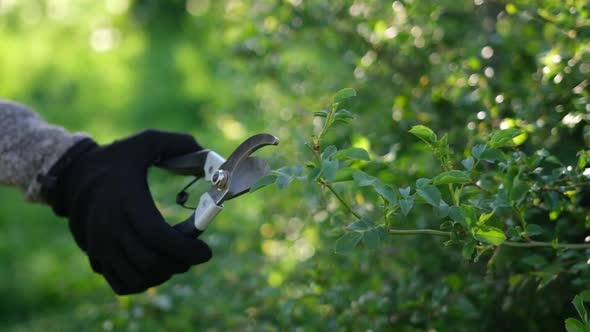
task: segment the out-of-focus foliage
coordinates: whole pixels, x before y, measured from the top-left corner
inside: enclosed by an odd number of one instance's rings
[[[540,242],[583,243],[588,230],[590,146],[590,8],[585,2],[571,0],[501,1],[249,0],[105,0],[0,0],[0,96],[30,104],[51,122],[89,133],[103,144],[146,127],[192,132],[204,145],[226,155],[246,136],[266,130],[282,138],[279,149],[264,152],[275,168],[282,187],[303,174],[307,177],[279,191],[274,185],[229,203],[204,236],[214,249],[214,260],[140,296],[117,298],[90,268],[71,240],[65,223],[51,216],[48,209],[23,203],[19,192],[4,187],[0,192],[0,328],[12,331],[47,330],[108,330],[150,331],[173,330],[258,330],[535,331],[561,331],[567,317],[571,329],[588,323],[581,310],[585,297],[572,298],[589,286],[588,251],[503,246],[502,232],[509,241],[526,243],[531,238]],[[176,191],[188,180],[153,171],[152,188],[163,213],[174,221],[187,214],[173,205]],[[483,225],[470,229],[471,243],[452,221],[451,206],[460,204],[484,208],[471,211]],[[331,104],[333,93],[344,87],[355,88],[357,96],[348,100],[351,89],[339,94],[340,104],[347,108],[323,135],[320,128],[343,107],[321,111]],[[441,229],[454,238],[384,235],[382,230]],[[329,190],[327,184],[363,218],[359,223]],[[448,186],[465,189],[458,198],[449,196]],[[429,207],[443,199],[450,207]],[[327,181],[321,186],[313,185],[313,180]],[[384,224],[374,227],[367,218]]]

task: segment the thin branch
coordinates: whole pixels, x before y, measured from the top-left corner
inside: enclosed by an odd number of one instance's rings
[[[559,249],[570,249],[575,250],[586,249],[590,249],[590,243],[573,243],[575,244],[565,243],[561,244],[557,243],[533,241],[529,240],[528,242],[523,242],[505,241],[499,246],[526,248],[545,247]],[[388,234],[401,236],[414,235],[422,235],[442,237],[451,237],[452,232],[429,229],[421,229],[399,230],[390,229]],[[357,213],[351,207],[329,182],[322,178],[317,181],[322,185],[329,189],[332,193],[345,208],[348,212],[360,220],[363,218]],[[335,112],[333,108],[325,122],[316,144],[318,147],[331,119],[331,115]],[[474,182],[466,184],[468,185],[474,186],[487,194],[491,194],[492,193],[476,183]],[[312,147],[310,147],[315,158],[319,161],[321,161],[320,153]],[[453,186],[449,183],[449,188],[455,202],[455,194]],[[446,170],[444,159],[441,166]],[[479,161],[478,159],[474,167],[476,166]],[[587,183],[582,183],[581,185],[587,185]],[[458,201],[454,203],[458,205]]]
[[[329,189],[340,202],[348,211],[358,219],[360,220],[361,216],[354,211],[351,207],[342,197],[333,187],[332,185],[324,181],[320,182]]]
[[[575,183],[567,185],[559,186],[545,186],[540,189],[542,191],[551,191],[560,192],[564,191],[577,189],[577,188],[586,186],[590,186],[590,182],[581,182],[579,183]]]
[[[582,250],[586,249],[590,249],[590,243],[559,243],[555,244],[551,242],[530,241],[526,242],[504,241],[501,246],[524,248],[537,248],[542,247],[560,249]],[[388,234],[401,236],[414,235],[423,235],[443,237],[451,237],[451,232],[428,229],[421,229],[399,230],[390,229]],[[350,213],[360,220],[361,216],[352,209],[352,208],[344,199],[333,187],[331,184],[320,178],[319,182],[328,188],[345,208]]]
[[[319,143],[328,130],[330,128],[334,121],[334,115],[336,111],[336,108],[334,104],[333,104],[330,110],[330,113],[326,116],[325,120],[324,125],[318,137],[318,143]]]
[[[491,257],[490,258],[487,263],[487,269],[489,273],[494,267],[495,262],[500,253],[502,247],[501,246],[497,246],[499,247],[496,247]]]
[[[577,243],[573,244],[567,243],[559,243],[554,246],[554,244],[550,242],[541,242],[537,241],[525,242],[521,242],[505,241],[502,245],[506,246],[515,247],[526,247],[530,248],[535,247],[554,247],[560,249],[568,249],[577,250],[590,249],[590,243]]]
[[[426,235],[444,237],[450,237],[451,233],[452,232],[441,231],[430,229],[422,229],[400,230],[394,230],[392,229],[388,231],[392,235],[403,235],[401,236],[409,235]]]
[[[478,184],[475,182],[470,182],[472,183],[468,183],[465,185],[473,186],[480,190],[481,191],[489,195],[490,195],[493,193],[488,190],[482,187]]]
[[[555,245],[550,242],[544,242],[536,241],[524,242],[506,241],[501,244],[501,246],[517,247],[522,248],[533,248],[544,247],[562,249],[581,250],[586,249],[590,249],[590,243],[559,243]],[[409,230],[389,230],[390,235],[424,235],[444,237],[451,237],[451,232],[446,231],[442,231],[430,229],[413,229]]]

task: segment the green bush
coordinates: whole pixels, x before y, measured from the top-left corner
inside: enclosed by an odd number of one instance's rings
[[[140,296],[116,298],[99,277],[93,275],[68,235],[65,224],[50,217],[48,210],[20,203],[19,194],[7,188],[0,191],[0,296],[0,327],[10,330],[226,330],[523,331],[585,331],[588,325],[584,303],[589,282],[587,230],[590,225],[590,89],[590,8],[583,1],[416,1],[339,0],[115,1],[29,1],[0,1],[0,96],[29,103],[50,121],[88,132],[103,143],[147,127],[193,132],[202,144],[226,155],[247,135],[265,131],[279,136],[281,147],[263,153],[276,171],[259,186],[277,183],[231,202],[203,236],[214,249],[214,260]],[[165,216],[179,221],[186,212],[174,206],[174,193],[187,181],[156,171],[150,177],[154,194]]]

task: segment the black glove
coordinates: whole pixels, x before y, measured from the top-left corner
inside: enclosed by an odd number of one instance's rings
[[[52,168],[47,175],[41,175],[42,195],[57,215],[68,217],[70,229],[79,247],[86,252],[93,270],[103,275],[115,292],[122,295],[141,292],[152,286],[158,285],[169,279],[173,274],[185,272],[193,265],[207,262],[212,256],[211,250],[203,241],[186,236],[167,224],[156,207],[148,187],[147,178],[147,169],[159,160],[200,150],[201,146],[189,135],[149,130],[106,146],[99,146],[90,139],[82,140],[72,147]]]

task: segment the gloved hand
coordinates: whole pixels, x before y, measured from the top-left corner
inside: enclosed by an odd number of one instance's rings
[[[141,292],[152,286],[158,285],[169,279],[173,274],[185,272],[193,265],[207,262],[212,256],[210,248],[201,240],[191,238],[181,233],[166,223],[155,205],[149,190],[146,176],[148,168],[159,160],[200,150],[201,146],[189,135],[149,130],[106,146],[99,146],[89,138],[79,142],[60,159],[45,176],[40,176],[43,196],[58,215],[68,217],[70,229],[79,247],[86,252],[93,270],[103,275],[115,292],[121,295]]]

